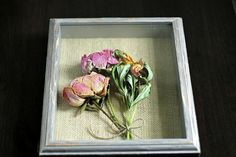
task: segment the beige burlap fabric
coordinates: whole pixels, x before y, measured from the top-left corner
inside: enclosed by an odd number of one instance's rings
[[[104,117],[102,113],[88,112],[83,112],[81,115],[75,116],[76,109],[70,106],[63,100],[62,95],[63,87],[69,85],[70,81],[76,77],[81,76],[80,59],[82,55],[101,50],[107,48],[124,50],[134,57],[137,60],[141,58],[150,64],[154,73],[154,77],[152,81],[152,89],[150,97],[141,102],[136,113],[135,119],[140,118],[144,119],[144,124],[142,128],[134,130],[135,133],[143,139],[177,138],[184,136],[181,112],[181,105],[178,99],[175,63],[173,54],[174,48],[173,44],[169,38],[85,38],[81,39],[62,39],[61,46],[60,73],[58,92],[58,108],[56,114],[56,123],[55,134],[56,140],[96,140],[88,133],[87,129],[92,128],[95,133],[100,136],[109,137],[113,135],[109,131],[110,124],[108,119]],[[119,108],[119,101],[113,97],[112,100],[118,110]],[[141,120],[133,125],[136,126],[140,125]],[[113,140],[119,139],[118,137]]]

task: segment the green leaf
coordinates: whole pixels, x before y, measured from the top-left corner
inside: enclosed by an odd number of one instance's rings
[[[87,106],[87,103],[85,103],[85,104],[81,106],[80,111],[81,114],[86,108]]]
[[[135,99],[131,105],[131,108],[133,106],[143,99],[149,96],[150,94],[151,88],[151,84],[149,83],[146,85],[145,86],[139,94]]]
[[[133,78],[129,73],[127,76],[127,81],[130,85],[131,87],[132,92],[134,88],[134,82]]]
[[[118,71],[117,73],[117,67],[120,65],[118,64],[114,66],[112,70],[112,77],[118,89],[120,88],[119,83],[119,81],[117,75]]]
[[[125,77],[126,75],[129,71],[130,65],[118,64],[114,66],[112,72],[112,77],[116,85],[118,90],[119,90],[120,94],[125,95],[127,95],[128,92],[125,86],[124,85]]]
[[[127,96],[129,94],[126,86],[124,86],[123,90],[124,96]]]
[[[121,65],[120,63],[118,67],[117,65],[117,76],[119,76],[121,74],[123,67],[122,63]]]
[[[147,79],[149,82],[153,77],[153,73],[150,67],[146,62],[144,66],[146,69],[148,73],[147,76],[146,80]]]
[[[129,71],[131,66],[130,64],[124,64],[126,65],[121,65],[118,67],[119,71],[121,68],[121,71],[118,76],[119,78],[120,86],[123,90],[124,88],[124,84],[125,78]]]
[[[127,81],[130,86],[130,91],[131,89],[130,93],[130,97],[131,101],[129,102],[133,102],[135,95],[136,86],[135,86],[138,80],[133,76],[130,74],[128,74],[127,77]]]
[[[122,57],[122,52],[120,50],[116,49],[114,51],[115,56],[119,58]]]

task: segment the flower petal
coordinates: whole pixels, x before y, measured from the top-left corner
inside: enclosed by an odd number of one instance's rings
[[[108,76],[107,78],[104,76],[95,72],[93,72],[89,75],[84,76],[83,81],[83,83],[93,91],[96,95],[100,95],[100,94],[104,89],[105,85],[107,89],[108,83],[110,78]],[[106,95],[106,91],[103,92],[105,92],[104,95]]]
[[[86,86],[86,84],[82,83],[77,83],[75,82],[72,87],[75,93],[79,96],[83,98],[94,96],[94,92],[92,91],[90,87]]]
[[[85,74],[90,73],[92,71],[93,67],[92,61],[90,57],[90,56],[85,55],[81,58],[81,62],[82,72]]]
[[[108,77],[105,78],[103,84],[104,82],[104,86],[103,89],[99,95],[100,96],[105,96],[107,93],[107,89],[109,82],[110,78]]]
[[[71,87],[65,87],[63,90],[63,97],[68,101],[70,105],[77,107],[81,106],[85,101],[86,100],[76,95]]]
[[[139,77],[141,75],[140,71],[144,68],[144,63],[141,59],[139,62],[135,62],[132,66],[131,68],[131,72],[135,77]]]
[[[93,71],[90,75],[90,76],[99,74]]]
[[[70,85],[71,87],[75,84],[83,82],[83,77],[79,77],[75,78],[75,79],[71,81]]]
[[[107,63],[107,56],[105,55],[101,52],[95,52],[97,53],[93,53],[91,56],[91,59],[95,67],[101,69],[106,69]]]
[[[93,75],[92,78],[92,84],[91,88],[95,93],[96,94],[100,93],[103,89],[104,87],[104,82],[105,76],[104,76],[100,74],[95,74],[97,75]]]
[[[110,58],[108,57],[112,56],[113,52],[113,50],[109,49],[104,49],[104,51],[103,49],[101,53],[107,57],[105,58]]]
[[[119,62],[114,56],[110,56],[112,57],[109,57],[107,61],[109,62],[107,63],[114,65],[114,64],[118,64]]]
[[[110,49],[105,49],[101,52],[107,57],[107,62],[110,64],[118,64],[119,63],[118,59],[116,59],[114,55],[114,51]]]
[[[91,89],[92,87],[93,82],[92,77],[92,75],[96,75],[94,74],[95,72],[93,72],[89,75],[83,76],[82,84],[83,82],[87,87]],[[98,73],[96,73],[96,74],[97,74]]]
[[[133,58],[129,55],[125,53],[123,53],[123,58],[121,58],[124,63],[127,64],[133,64],[134,62]]]

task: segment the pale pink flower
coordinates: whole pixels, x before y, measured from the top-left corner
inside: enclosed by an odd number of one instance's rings
[[[71,82],[70,87],[65,87],[63,91],[63,97],[73,106],[79,106],[83,105],[86,99],[96,96],[100,96],[101,97],[106,95],[107,93],[107,89],[109,82],[110,77],[106,77],[100,74],[95,73],[97,72],[93,72],[89,75],[86,75],[75,79]]]

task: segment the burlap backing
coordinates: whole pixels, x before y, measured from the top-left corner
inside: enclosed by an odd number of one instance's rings
[[[76,111],[77,109],[70,106],[63,100],[62,95],[63,87],[69,85],[70,81],[76,77],[81,76],[80,59],[82,55],[108,48],[115,49],[121,49],[131,54],[137,60],[141,58],[150,64],[154,73],[154,77],[152,83],[152,89],[150,97],[144,100],[139,104],[135,119],[142,118],[144,121],[143,128],[135,129],[134,132],[143,139],[178,138],[185,136],[183,131],[182,116],[177,91],[177,85],[175,63],[173,54],[174,48],[170,38],[94,38],[72,39],[62,39],[61,46],[60,73],[58,92],[58,107],[56,115],[56,123],[55,134],[56,140],[96,140],[87,131],[90,127],[98,136],[107,137],[113,136],[109,131],[110,124],[108,119],[104,117],[102,113],[88,112],[84,112],[80,115],[75,116]],[[113,96],[112,100],[118,110],[119,107],[119,102]],[[132,125],[135,126],[139,126],[142,121],[138,121]]]

